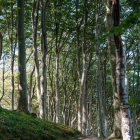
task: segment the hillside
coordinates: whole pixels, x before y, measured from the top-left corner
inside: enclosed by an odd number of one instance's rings
[[[57,124],[52,122],[46,121],[40,120],[42,119],[35,118],[30,115],[27,115],[23,113],[19,112],[11,111],[4,109],[0,107],[0,139],[5,140],[71,140],[72,138],[77,137],[81,135],[80,132],[67,126],[61,124]]]

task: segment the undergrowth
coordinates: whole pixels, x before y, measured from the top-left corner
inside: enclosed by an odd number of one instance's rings
[[[64,125],[51,122],[42,120],[38,118],[35,118],[29,115],[23,114],[25,113],[11,111],[1,108],[0,109],[0,140],[71,140],[71,139],[80,135],[82,134],[77,130]]]

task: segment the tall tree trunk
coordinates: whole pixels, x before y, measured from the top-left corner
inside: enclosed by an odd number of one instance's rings
[[[134,120],[133,123],[134,121],[133,126],[133,132],[134,138],[138,138],[138,129],[137,131],[138,125],[138,119],[136,115],[136,108],[137,104],[135,104],[134,116],[133,119]],[[139,80],[140,74],[138,73],[140,73],[138,69],[137,73],[137,80],[136,93],[135,91],[136,96],[138,96],[139,84]],[[139,57],[138,59],[138,63],[137,61],[138,67],[139,69],[140,64],[139,61]],[[138,56],[140,54],[138,51]]]
[[[38,104],[40,104],[40,98],[39,100],[40,96],[40,91],[41,93],[40,88],[40,83],[39,68],[39,63],[38,59],[37,46],[36,41],[37,43],[37,32],[38,18],[39,4],[39,0],[35,1],[34,0],[32,11],[32,31],[33,45],[34,63],[35,61],[35,75],[37,90],[37,94]],[[40,111],[41,110],[38,110],[38,114]],[[40,115],[39,116],[40,118]]]
[[[105,48],[105,52],[104,65],[103,71],[104,73],[103,77],[104,81],[103,79],[104,91],[104,97],[103,104],[104,108],[103,106],[104,110],[104,111],[105,125],[105,137],[108,137],[108,131],[109,133],[108,128],[108,121],[107,108],[107,97],[106,84],[107,75],[106,70],[106,63],[107,55],[107,51]]]
[[[102,109],[102,105],[101,90],[101,79],[100,64],[100,60],[99,49],[100,45],[99,40],[99,34],[98,19],[99,21],[98,16],[99,18],[98,3],[97,5],[96,18],[96,22],[95,37],[97,41],[96,44],[96,49],[97,65],[97,100],[98,106],[97,110],[98,112],[98,116],[99,130],[98,128],[99,132],[99,137],[104,137],[104,136],[103,127],[104,129],[103,122]]]
[[[87,77],[86,79],[85,83],[84,87],[85,85],[84,90],[84,97],[83,110],[83,132],[82,133],[86,135],[87,133]]]
[[[81,80],[81,73],[80,58],[80,50],[79,41],[80,27],[78,23],[78,6],[79,0],[76,0],[76,19],[75,17],[76,25],[76,43],[77,57],[77,71],[79,83],[80,86]],[[82,127],[81,125],[82,121],[81,123],[82,116],[81,118],[82,113],[81,115],[80,104],[80,96],[82,95],[79,95],[79,99],[78,110],[78,129],[80,132],[82,128],[80,127]]]
[[[60,49],[59,51],[58,38],[59,24],[60,23],[56,23],[56,42],[55,43],[56,47],[55,45],[56,49],[55,52],[56,50],[56,64],[55,79],[55,83],[56,97],[56,123],[60,123],[60,98],[59,83],[59,53]]]
[[[40,38],[41,42],[40,40],[41,45],[40,43],[42,58],[42,67],[41,82],[41,93],[39,99],[40,100],[39,105],[40,114],[40,118],[46,119],[46,85],[47,87],[46,78],[46,70],[47,70],[46,66],[46,62],[47,48],[47,43],[46,36],[47,38],[46,31],[46,8],[48,1],[48,0],[45,2],[45,6],[43,0],[41,0],[41,32],[40,36],[41,40]]]
[[[1,32],[0,35],[0,58],[1,60],[2,50],[2,42],[3,38]]]
[[[10,39],[11,53],[11,68],[10,72],[11,76],[11,110],[14,110],[14,75],[13,71],[14,63],[14,57],[13,42],[13,5],[11,2],[11,34]]]
[[[83,45],[82,49],[83,53],[82,51],[83,55],[83,70],[82,75],[83,76],[84,73],[84,78],[84,79],[82,87],[82,93],[81,93],[83,97],[82,98],[83,106],[81,106],[82,110],[82,115],[83,113],[81,120],[82,118],[82,133],[85,134],[86,134],[87,124],[87,86],[86,88],[87,84],[86,86],[87,72],[87,56],[86,52],[87,48],[85,47],[87,47],[86,42],[86,33],[87,25],[87,21],[88,15],[87,17],[88,11],[88,9],[87,0],[84,0],[84,23],[83,38]],[[81,81],[83,78],[83,77],[82,77]]]
[[[34,65],[33,69],[30,74],[30,83],[28,93],[28,109],[29,113],[31,113],[32,99],[32,93],[31,95],[32,91],[32,82],[33,74],[35,70],[35,66]]]
[[[0,103],[2,99],[3,99],[5,91],[4,92],[5,86],[5,75],[4,77],[5,71],[5,57],[3,57],[3,65],[2,76],[3,74],[2,79],[2,96],[0,98]],[[0,107],[1,107],[1,106],[0,105]]]
[[[108,46],[109,56],[111,72],[112,82],[113,92],[113,96],[114,112],[114,123],[113,134],[109,137],[122,137],[121,128],[121,118],[120,111],[119,94],[117,93],[116,82],[116,54],[115,50],[114,33],[112,32],[113,26],[112,9],[112,5],[110,1],[111,0],[106,0],[106,30],[108,31],[109,35],[108,39],[107,37],[107,42]]]
[[[18,11],[18,50],[19,48],[18,61],[19,77],[19,90],[17,102],[18,102],[17,109],[26,113],[28,112],[28,108],[27,95],[27,89],[26,72],[26,50],[25,43],[24,26],[24,0],[19,0],[17,1]]]
[[[117,92],[119,93],[120,101],[121,118],[122,124],[121,123],[122,130],[123,140],[131,140],[133,139],[132,134],[132,126],[131,119],[130,110],[128,102],[128,95],[126,94],[125,83],[125,77],[124,70],[125,66],[124,55],[123,48],[121,40],[121,37],[120,32],[118,35],[114,35],[114,37],[116,48],[116,74]],[[114,27],[115,27],[119,26],[120,20],[120,4],[119,0],[112,0],[113,12]]]
[[[91,135],[91,126],[92,122],[91,124],[92,120],[92,84],[89,91],[89,93],[88,97],[89,95],[88,99],[89,97],[88,102],[88,122],[87,127],[88,125],[87,129],[87,131],[88,133],[86,134]]]
[[[77,48],[77,63],[78,73],[78,77],[80,85],[79,101],[78,110],[78,130],[82,132],[82,133],[86,133],[82,131],[83,127],[83,112],[84,96],[85,88],[85,84],[87,73],[87,66],[86,57],[87,59],[86,52],[86,34],[87,18],[87,0],[84,0],[84,24],[83,37],[82,52],[82,56],[83,62],[82,60],[83,67],[82,74],[80,68],[81,68],[80,65],[80,54],[79,41],[80,25],[78,25],[78,4],[79,0],[77,0],[76,3],[76,36],[77,40],[76,44]]]
[[[56,123],[60,123],[60,98],[59,85],[59,72],[58,74],[59,66],[59,55],[57,49],[56,52],[56,70],[55,77],[56,75],[55,79],[56,78],[55,84],[56,92]]]

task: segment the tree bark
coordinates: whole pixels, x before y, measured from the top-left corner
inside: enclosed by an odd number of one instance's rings
[[[106,0],[106,30],[108,31],[109,37],[107,38],[107,42],[108,46],[109,56],[111,72],[112,82],[113,92],[113,96],[114,112],[114,123],[113,134],[109,137],[122,137],[121,128],[121,118],[120,111],[119,94],[117,93],[116,82],[116,54],[115,49],[114,34],[112,30],[113,30],[113,26],[112,9],[112,5],[110,0]]]
[[[96,25],[95,32],[96,46],[96,50],[97,66],[97,101],[98,105],[97,109],[98,113],[98,122],[99,124],[98,129],[99,127],[98,132],[99,130],[98,134],[100,134],[97,136],[102,137],[104,137],[104,129],[103,131],[104,126],[102,125],[104,125],[103,121],[102,110],[102,105],[101,90],[101,79],[100,64],[100,58],[99,49],[100,45],[99,40],[99,32],[98,19],[99,21],[98,17],[99,17],[98,5],[97,3],[96,20]]]
[[[32,99],[32,93],[31,95],[32,91],[32,82],[33,74],[35,70],[35,66],[34,65],[33,69],[30,74],[30,83],[28,93],[28,109],[29,113],[31,113]]]
[[[27,93],[27,89],[26,72],[26,50],[25,43],[24,26],[24,0],[19,0],[17,1],[18,11],[18,50],[19,48],[18,61],[19,77],[19,90],[17,102],[18,102],[17,109],[23,112],[27,113],[28,111]]]
[[[0,58],[1,60],[2,50],[2,42],[3,38],[1,32],[0,35]]]
[[[13,70],[14,66],[14,62],[15,50],[13,46],[13,5],[11,2],[11,34],[10,39],[11,53],[11,68],[10,72],[11,78],[11,110],[14,110],[14,75]]]
[[[37,94],[38,104],[40,104],[40,93],[41,95],[40,91],[41,93],[40,87],[40,83],[39,68],[39,62],[38,57],[37,46],[36,41],[37,43],[37,32],[38,18],[39,4],[39,0],[35,1],[34,0],[32,11],[32,30],[33,46],[34,61],[35,63],[35,75],[37,90]],[[39,116],[40,118],[40,107],[38,110]]]
[[[56,59],[56,64],[55,79],[55,83],[56,97],[56,123],[60,123],[60,98],[59,83],[59,53],[60,49],[59,51],[58,40],[58,35],[59,27],[59,23],[56,23],[56,30],[55,28],[56,34],[56,40],[55,45],[56,49],[55,47]]]
[[[121,119],[122,123],[121,126],[122,130],[123,140],[131,140],[133,139],[132,134],[132,126],[131,119],[130,110],[128,102],[128,95],[126,94],[125,83],[125,77],[124,70],[125,66],[124,55],[123,48],[121,40],[121,37],[120,32],[118,35],[114,35],[115,44],[116,48],[116,76],[117,92],[119,93],[120,101]],[[120,20],[120,4],[119,0],[112,0],[113,12],[114,27],[115,27],[119,26]]]
[[[46,89],[47,85],[46,78],[46,74],[47,68],[46,63],[47,47],[47,43],[46,36],[47,38],[46,31],[46,8],[48,1],[48,0],[45,2],[45,6],[43,0],[41,0],[41,30],[40,39],[40,43],[42,58],[42,67],[41,82],[41,92],[39,100],[40,100],[39,105],[40,114],[40,118],[46,119]]]

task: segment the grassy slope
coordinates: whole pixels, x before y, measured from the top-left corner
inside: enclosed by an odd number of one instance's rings
[[[42,119],[35,118],[29,115],[27,115],[23,113],[10,111],[5,109],[0,108],[0,139],[5,140],[69,140],[80,135],[81,135],[80,132],[74,129],[72,129],[66,126],[61,124],[57,124],[52,122],[46,121],[40,120]]]

